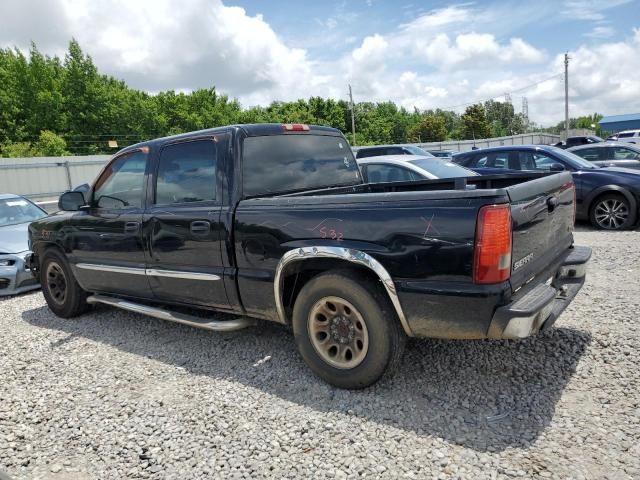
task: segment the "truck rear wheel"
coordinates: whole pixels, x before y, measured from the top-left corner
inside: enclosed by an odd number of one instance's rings
[[[338,271],[321,274],[309,281],[300,291],[293,310],[293,328],[296,344],[304,360],[319,377],[336,387],[354,389],[367,387],[394,370],[401,360],[406,338],[394,311],[379,284],[356,272],[346,271]]]
[[[58,316],[64,318],[69,318],[77,316],[88,310],[89,306],[86,301],[87,295],[85,291],[80,287],[75,278],[65,257],[56,250],[52,249],[45,252],[41,262],[40,273],[41,286],[46,301],[50,309]]]

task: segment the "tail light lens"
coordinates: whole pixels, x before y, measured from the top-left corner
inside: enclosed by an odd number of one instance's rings
[[[482,207],[479,211],[476,227],[473,273],[473,282],[479,284],[486,284],[499,283],[506,280],[510,277],[511,267],[512,235],[512,227],[510,207],[507,203],[503,205],[490,205]]]

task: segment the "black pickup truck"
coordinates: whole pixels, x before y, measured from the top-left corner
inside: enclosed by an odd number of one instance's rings
[[[60,317],[73,317],[86,311],[90,304],[99,303],[220,332],[242,328],[260,319],[291,325],[300,354],[315,373],[333,385],[352,389],[370,385],[399,363],[406,337],[435,337],[452,339],[521,338],[549,328],[582,286],[591,249],[573,246],[574,186],[570,173],[501,175],[365,185],[347,141],[338,130],[320,126],[260,124],[223,127],[153,140],[125,148],[113,157],[87,192],[72,191],[60,196],[60,212],[30,224],[31,269],[40,278],[49,308]],[[211,311],[234,314],[211,319]]]

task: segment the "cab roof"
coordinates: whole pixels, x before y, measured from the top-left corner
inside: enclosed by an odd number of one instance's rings
[[[285,125],[301,125],[299,124],[261,123],[255,124],[238,124],[218,127],[189,132],[153,139],[128,146],[120,150],[116,155],[120,154],[127,151],[139,149],[146,146],[152,146],[161,143],[184,140],[195,137],[220,134],[226,132],[232,131],[241,132],[246,136],[261,136],[287,134],[307,134],[312,133],[331,136],[342,136],[342,131],[331,127],[316,125],[305,125],[309,129],[305,131],[291,131],[285,130]]]

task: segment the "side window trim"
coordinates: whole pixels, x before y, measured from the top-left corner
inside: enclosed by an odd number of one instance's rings
[[[216,196],[215,200],[202,200],[190,202],[162,203],[163,204],[155,203],[157,191],[158,174],[161,161],[162,153],[167,147],[199,141],[211,141],[219,145],[224,146],[230,137],[227,132],[222,132],[191,137],[179,140],[170,141],[161,145],[156,154],[151,177],[149,184],[148,208],[154,208],[171,206],[171,208],[187,208],[195,206],[213,205],[217,206],[222,204],[223,193],[220,178],[220,173],[224,167],[223,162],[226,161],[226,149],[222,150],[224,153],[220,155],[221,149],[216,148],[215,178],[216,186]]]

